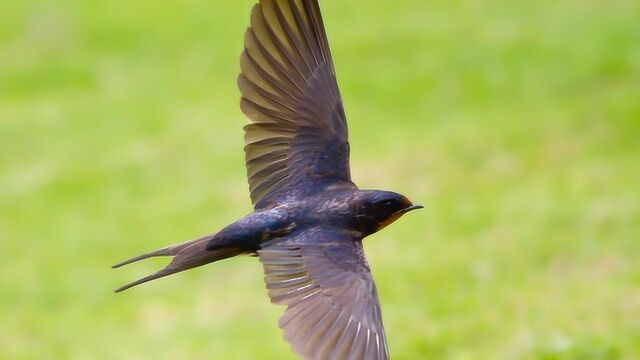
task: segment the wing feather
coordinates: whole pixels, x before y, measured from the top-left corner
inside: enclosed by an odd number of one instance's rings
[[[330,185],[341,183],[347,187],[356,188],[351,181],[349,167],[349,149],[346,120],[335,76],[335,72],[317,0],[262,0],[253,9],[251,16],[251,26],[245,34],[245,47],[240,60],[242,71],[238,79],[238,86],[242,94],[241,109],[252,123],[245,127],[246,162],[252,201],[257,209],[272,206],[285,196],[308,196]]]
[[[285,340],[291,343],[293,350],[307,359],[389,359],[376,289],[363,253],[361,242],[351,234],[325,228],[314,228],[265,245],[259,252],[260,259],[264,266],[267,288],[273,303],[287,305],[287,309],[278,323],[284,331]]]

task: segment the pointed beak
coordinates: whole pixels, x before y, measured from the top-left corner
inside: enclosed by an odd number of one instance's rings
[[[399,214],[403,214],[407,213],[411,211],[422,209],[424,208],[424,206],[417,204],[412,204],[412,205],[398,212]]]

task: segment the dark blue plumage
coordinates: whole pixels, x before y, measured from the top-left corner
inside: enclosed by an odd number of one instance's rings
[[[120,263],[114,268],[154,256],[173,256],[170,265],[156,273],[121,287],[118,292],[149,281],[209,263],[242,254],[258,255],[264,267],[267,287],[273,303],[288,305],[280,321],[286,339],[298,354],[311,359],[385,359],[389,357],[377,294],[362,247],[362,239],[388,225],[409,211],[421,208],[398,193],[375,190],[361,190],[351,181],[346,118],[336,81],[334,68],[317,0],[262,0],[253,9],[250,28],[246,32],[238,85],[242,94],[241,109],[252,122],[245,127],[246,163],[254,212],[216,233],[189,242],[160,249]]]

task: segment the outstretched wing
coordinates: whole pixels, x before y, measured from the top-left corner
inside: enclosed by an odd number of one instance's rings
[[[265,270],[265,280],[272,302],[288,306],[279,323],[284,332],[284,339],[290,343],[295,352],[307,359],[388,359],[389,357],[376,289],[363,253],[361,242],[351,234],[329,229],[315,228],[278,242],[268,244],[258,253]]]
[[[252,201],[256,209],[269,206],[285,195],[306,196],[329,185],[355,187],[350,181],[349,158],[349,149],[346,120],[337,84],[330,52],[317,0],[262,0],[252,9],[251,26],[245,34],[245,49],[241,57],[241,73],[238,79],[238,85],[242,94],[241,107],[252,123],[245,127],[246,161]]]

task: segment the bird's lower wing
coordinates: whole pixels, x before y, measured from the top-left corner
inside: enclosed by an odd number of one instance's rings
[[[376,289],[363,253],[361,242],[350,233],[330,229],[314,228],[275,242],[267,243],[259,253],[260,260],[264,265],[265,280],[272,302],[288,306],[279,323],[284,332],[284,338],[291,344],[294,351],[307,359],[388,359],[389,356]]]

